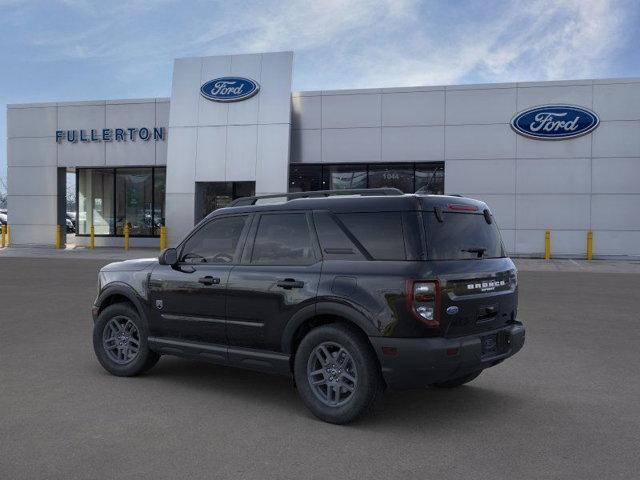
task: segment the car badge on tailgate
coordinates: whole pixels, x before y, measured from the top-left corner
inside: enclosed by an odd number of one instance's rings
[[[495,290],[496,287],[505,286],[506,284],[505,280],[496,281],[487,281],[479,283],[475,283],[467,284],[467,290],[479,290],[483,292],[491,291]]]

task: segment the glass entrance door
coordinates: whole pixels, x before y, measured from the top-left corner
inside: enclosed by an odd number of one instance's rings
[[[255,195],[255,182],[248,181],[242,182],[196,182],[196,194],[195,217],[196,224],[212,211],[226,206],[233,200],[243,197]]]

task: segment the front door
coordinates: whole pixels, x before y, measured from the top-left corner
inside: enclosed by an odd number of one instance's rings
[[[303,212],[287,213],[266,213],[259,216],[253,223],[241,264],[232,269],[228,283],[227,308],[227,335],[230,346],[255,348],[260,350],[279,351],[284,327],[289,319],[299,310],[315,301],[321,270],[320,252],[311,225],[311,215]]]
[[[149,283],[150,306],[152,312],[150,330],[152,336],[215,344],[226,344],[225,320],[226,304],[226,291],[230,272],[239,259],[239,255],[249,224],[249,215],[234,215],[215,218],[204,224],[185,241],[179,252],[179,263],[175,266],[158,266],[153,270]]]

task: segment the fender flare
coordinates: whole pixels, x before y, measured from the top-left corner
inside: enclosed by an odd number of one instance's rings
[[[95,301],[95,305],[99,311],[101,310],[105,300],[115,295],[123,296],[129,300],[134,306],[143,321],[148,325],[148,321],[145,309],[140,298],[134,289],[130,286],[121,282],[113,282],[105,287],[100,293]]]
[[[294,314],[285,326],[282,337],[281,346],[282,352],[286,354],[291,354],[291,347],[294,336],[298,329],[306,322],[312,318],[322,315],[330,315],[340,317],[357,326],[368,336],[379,336],[380,332],[375,326],[374,322],[363,313],[349,305],[335,302],[325,301],[321,301],[311,305],[307,305]]]

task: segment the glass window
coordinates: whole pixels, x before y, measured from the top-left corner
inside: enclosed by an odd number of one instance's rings
[[[483,214],[455,213],[450,212],[441,214],[444,220],[440,223],[433,212],[425,212],[424,215],[427,232],[428,255],[429,259],[438,260],[454,260],[478,258],[496,258],[505,256],[499,231],[495,223],[488,224]]]
[[[162,169],[154,169],[154,186],[153,190],[154,200],[154,235],[160,235],[160,227],[165,225],[165,209],[166,187],[166,170]]]
[[[360,213],[338,214],[339,219],[375,260],[406,260],[406,255],[401,212],[378,212],[374,213]]]
[[[77,235],[89,235],[92,224],[96,235],[124,235],[124,225],[128,223],[130,236],[159,236],[159,227],[165,223],[165,212],[166,172],[165,168],[133,168],[101,169],[77,168]]]
[[[289,184],[289,192],[300,192],[317,190],[375,188],[392,187],[397,188],[406,193],[412,193],[416,190],[420,193],[437,194],[444,194],[444,162],[432,162],[431,163],[365,164],[326,164],[322,165],[294,164],[290,165]]]
[[[289,192],[302,192],[319,190],[323,190],[322,181],[322,165],[302,165],[290,164],[289,181]]]
[[[328,165],[323,168],[323,182],[327,189],[331,190],[367,188],[367,164],[354,164],[352,165],[338,164],[336,165]]]
[[[444,195],[444,163],[436,163],[432,164],[416,164],[415,177],[415,193],[434,194]]]
[[[188,263],[231,263],[233,261],[241,234],[248,217],[246,216],[237,216],[214,219],[210,221],[191,236],[185,243],[181,252],[181,261]]]
[[[116,235],[124,235],[124,225],[129,225],[129,236],[153,236],[153,213],[152,209],[153,195],[153,181],[151,168],[144,168],[140,169],[116,169]]]
[[[328,260],[364,260],[365,258],[357,247],[328,212],[315,212],[314,217],[316,228],[324,258]]]
[[[114,214],[113,210],[114,204],[114,169],[79,169],[77,186],[78,190],[78,197],[77,234],[89,235],[92,224],[96,235],[114,235]]]
[[[261,265],[308,265],[314,263],[315,259],[306,214],[302,213],[292,214],[274,214],[261,216],[254,244],[251,263]]]
[[[382,164],[380,165],[369,165],[368,176],[368,188],[377,188],[392,187],[400,189],[404,193],[414,193],[414,169],[413,164]]]

